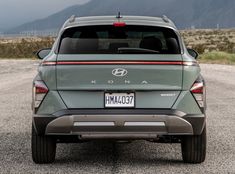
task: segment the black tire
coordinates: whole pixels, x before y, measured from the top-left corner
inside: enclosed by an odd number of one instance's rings
[[[37,164],[46,164],[54,162],[56,153],[56,142],[53,137],[42,135],[37,135],[37,134],[32,124],[32,134],[31,143],[32,157],[33,161]]]
[[[207,142],[206,133],[206,126],[205,126],[201,135],[185,136],[182,139],[181,146],[183,161],[186,163],[201,163],[205,161],[206,155],[206,146]]]

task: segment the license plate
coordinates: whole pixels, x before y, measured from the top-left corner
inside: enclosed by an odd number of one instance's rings
[[[133,93],[105,93],[105,107],[134,107],[135,105],[135,94]]]

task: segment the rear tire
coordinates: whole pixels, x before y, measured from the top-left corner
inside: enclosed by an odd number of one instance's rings
[[[182,138],[181,146],[183,161],[186,163],[201,163],[205,161],[206,153],[206,145],[207,141],[206,134],[206,126],[205,126],[201,135],[186,136]]]
[[[56,142],[54,138],[49,136],[41,135],[37,135],[36,131],[35,130],[33,124],[32,127],[32,134],[31,143],[32,157],[33,161],[37,164],[45,164],[54,162],[56,153]]]

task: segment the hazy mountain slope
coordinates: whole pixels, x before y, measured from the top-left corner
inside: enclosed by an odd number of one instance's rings
[[[78,5],[70,7],[62,11],[52,15],[46,18],[22,25],[9,31],[13,32],[17,32],[31,30],[42,30],[59,28],[67,18],[73,14],[80,16],[95,15],[116,15],[119,10],[122,14],[131,15],[139,15],[160,16],[164,14],[168,16],[175,21],[176,25],[180,28],[187,28],[193,25],[199,28],[215,28],[219,24],[222,28],[235,27],[235,19],[234,21],[235,11],[234,9],[235,5],[235,0],[168,0],[105,0],[93,0],[83,5]]]
[[[194,4],[195,8],[196,6],[197,12],[195,12],[195,16],[193,19],[193,20],[195,24],[196,25],[203,28],[206,27],[214,27],[218,24],[221,26],[219,27],[228,28],[235,27],[235,22],[234,18],[235,14],[235,1],[233,0],[195,0]]]

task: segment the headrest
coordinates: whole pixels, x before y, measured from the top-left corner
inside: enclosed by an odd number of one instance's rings
[[[157,51],[161,51],[162,49],[162,44],[161,40],[153,36],[148,36],[150,37],[146,37],[141,40],[140,44],[140,48],[153,50]]]

